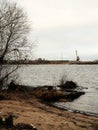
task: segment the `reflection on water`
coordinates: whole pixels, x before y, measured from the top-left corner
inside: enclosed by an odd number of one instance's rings
[[[72,102],[64,103],[60,104],[67,107],[71,107],[71,108],[85,111],[94,112],[98,113],[98,76],[98,65],[30,65],[26,66],[24,65],[16,72],[19,74],[19,78],[16,80],[22,84],[32,86],[48,85],[56,85],[60,82],[59,81],[63,75],[67,75],[67,79],[70,80],[72,80],[78,83],[78,85],[88,88],[83,90],[87,93],[86,94],[81,96],[81,97],[74,101]]]

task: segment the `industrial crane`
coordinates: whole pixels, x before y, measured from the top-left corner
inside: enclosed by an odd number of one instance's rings
[[[76,61],[80,61],[80,57],[78,55],[77,49],[75,52],[76,54]]]

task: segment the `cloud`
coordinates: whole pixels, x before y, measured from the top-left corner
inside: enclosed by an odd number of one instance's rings
[[[88,24],[93,24],[98,23],[98,16],[97,18],[98,10],[98,1],[96,0],[77,0],[43,0],[39,0],[33,1],[35,0],[29,0],[29,2],[26,1],[28,0],[21,0],[23,1],[17,0],[16,1],[27,10],[29,17],[35,21],[35,23],[36,27],[43,28],[58,27],[62,25],[63,26],[78,26]]]
[[[74,53],[76,49],[80,52],[79,53],[83,59],[97,58],[98,54],[98,27],[98,0],[28,0],[30,1],[24,0],[8,0],[11,1],[16,1],[20,6],[24,8],[24,9],[28,14],[28,16],[33,26],[36,31],[35,31],[39,41],[36,54],[39,56],[37,57],[55,58],[55,59],[62,56],[60,55],[64,55],[64,58],[71,59],[73,59],[75,54]]]
[[[53,59],[56,54],[57,56],[56,59],[57,57],[61,58],[61,55],[64,55],[62,56],[66,58],[64,59],[73,59],[75,55],[75,50],[78,50],[81,55],[82,59],[84,59],[84,55],[85,55],[85,59],[87,59],[86,56],[88,57],[89,54],[89,58],[92,57],[91,55],[97,55],[98,45],[98,40],[97,36],[98,32],[98,26],[94,25],[95,26],[87,26],[79,27],[69,28],[63,27],[47,29],[40,30],[39,34],[39,41],[38,52],[40,52],[40,55],[44,57],[48,54],[47,53],[50,55],[53,55],[53,57],[51,56]]]

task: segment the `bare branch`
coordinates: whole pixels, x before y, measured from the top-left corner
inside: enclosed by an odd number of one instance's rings
[[[2,64],[4,60],[5,60],[9,61],[13,59],[14,60],[19,60],[22,56],[23,54],[25,58],[27,48],[31,49],[28,45],[27,33],[28,33],[30,29],[29,27],[28,20],[26,14],[22,9],[18,7],[16,3],[4,3],[4,4],[0,6],[0,86],[3,80],[8,79],[9,75],[10,75],[15,71],[17,70],[18,66],[19,65],[14,66],[13,70],[9,71],[7,67],[6,66],[6,70]],[[4,73],[3,72],[4,69],[6,73]],[[25,50],[25,54],[24,52]],[[1,74],[3,73],[3,75]]]
[[[22,46],[23,46],[23,42],[22,44],[21,40],[22,42],[26,34],[29,30],[29,26],[27,21],[27,17],[23,11],[22,9],[18,8],[16,4],[6,3],[0,10],[0,50],[3,50],[0,53],[0,59],[1,61],[4,60],[4,59],[7,55],[7,53],[11,52],[12,48],[14,48],[15,49],[17,45]]]

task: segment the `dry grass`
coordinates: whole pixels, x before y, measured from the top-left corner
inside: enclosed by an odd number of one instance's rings
[[[42,99],[44,101],[50,102],[54,102],[59,100],[63,98],[65,98],[65,96],[64,92],[57,90],[49,90],[51,91],[47,90],[43,90],[39,89],[41,90],[37,90],[32,93],[38,98]]]

